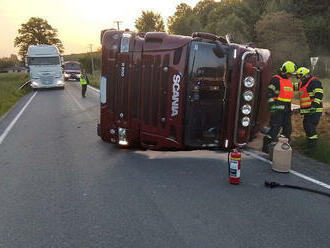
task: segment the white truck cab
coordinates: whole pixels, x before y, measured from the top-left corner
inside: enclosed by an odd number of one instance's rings
[[[31,83],[31,87],[35,89],[42,88],[52,88],[56,87],[60,88],[64,88],[65,84],[63,79],[62,70],[62,66],[63,60],[56,46],[50,45],[32,45],[28,47],[27,57],[25,58],[26,65],[29,69],[30,79]]]

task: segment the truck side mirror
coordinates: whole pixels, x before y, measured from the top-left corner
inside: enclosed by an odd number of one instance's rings
[[[64,59],[61,55],[60,59],[61,57],[61,65],[65,64],[64,63]]]
[[[213,49],[214,54],[219,58],[221,58],[225,57],[226,52],[225,51],[221,45],[220,46],[219,42],[216,42],[216,45]]]
[[[25,67],[28,67],[27,58],[26,56],[24,59],[25,63]]]

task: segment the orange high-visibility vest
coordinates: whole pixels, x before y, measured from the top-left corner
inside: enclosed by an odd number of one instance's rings
[[[291,102],[293,98],[294,94],[293,87],[292,83],[290,79],[284,79],[278,75],[273,76],[277,78],[280,80],[280,89],[278,97],[274,97],[274,99],[279,101],[286,102]]]
[[[314,97],[311,97],[308,92],[307,89],[308,85],[314,80],[318,80],[318,78],[313,77],[308,80],[308,82],[303,86],[305,87],[300,87],[302,86],[302,82],[299,83],[299,92],[300,104],[300,108],[303,109],[311,107],[311,103],[313,102]]]

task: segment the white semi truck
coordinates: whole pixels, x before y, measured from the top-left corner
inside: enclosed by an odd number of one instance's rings
[[[30,78],[30,82],[31,87],[35,89],[44,88],[64,88],[65,84],[63,78],[61,65],[63,64],[63,60],[56,46],[50,45],[32,45],[28,47],[27,57],[25,61],[26,65],[29,69]]]

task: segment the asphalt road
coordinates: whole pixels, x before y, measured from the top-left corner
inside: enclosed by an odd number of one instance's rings
[[[86,98],[81,98],[79,84],[68,81],[65,90],[38,91],[21,116],[0,145],[0,247],[126,247],[158,247],[200,248],[213,247],[269,247],[273,248],[294,247],[330,247],[330,197],[308,192],[283,188],[271,189],[263,187],[264,179],[304,186],[329,192],[330,190],[307,181],[290,173],[284,174],[272,172],[270,165],[245,154],[242,161],[242,181],[240,185],[229,185],[225,152],[211,151],[159,152],[121,149],[101,141],[95,132],[99,111],[99,97],[97,93],[88,88]],[[324,182],[329,184],[329,170],[326,166],[316,173],[314,166],[322,165],[304,162],[304,158],[294,164],[294,170],[299,170]],[[22,107],[34,93],[31,93],[20,101],[0,123],[0,136]]]

